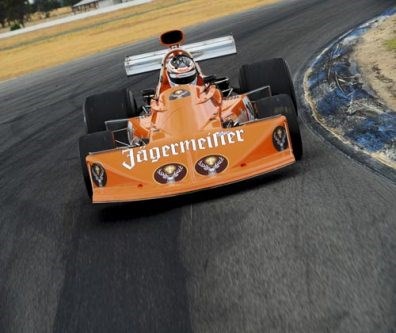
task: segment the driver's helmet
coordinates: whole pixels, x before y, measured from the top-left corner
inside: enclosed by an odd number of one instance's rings
[[[174,85],[191,84],[195,84],[197,76],[197,70],[194,61],[189,57],[185,55],[176,55],[170,59],[166,66],[168,78],[172,86]]]

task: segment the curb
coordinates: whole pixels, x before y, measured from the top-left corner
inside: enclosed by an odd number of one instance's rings
[[[362,35],[376,23],[396,13],[396,8],[392,8],[373,19],[347,32],[336,39],[327,47],[305,65],[297,80],[297,90],[299,95],[305,97],[300,99],[303,111],[301,115],[307,125],[344,153],[396,183],[396,114],[380,101],[373,91],[362,81],[357,66],[350,58],[354,46]]]

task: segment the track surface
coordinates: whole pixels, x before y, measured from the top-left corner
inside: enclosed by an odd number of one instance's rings
[[[231,187],[187,197],[144,204],[129,204],[110,207],[90,205],[85,195],[78,158],[77,139],[84,131],[80,106],[85,96],[97,92],[134,85],[136,91],[154,85],[155,74],[126,79],[122,67],[123,56],[158,49],[157,41],[148,41],[0,84],[0,130],[1,138],[0,199],[0,332],[254,332],[394,332],[396,328],[396,186],[345,156],[303,125],[302,132],[306,155],[302,162],[282,171]],[[287,2],[216,21],[187,31],[187,38],[191,42],[233,33],[239,50],[238,56],[210,61],[201,65],[206,73],[229,74],[236,83],[238,69],[241,64],[263,58],[284,56],[298,77],[309,59],[338,35],[394,5],[394,0],[327,1],[319,0],[300,0]]]

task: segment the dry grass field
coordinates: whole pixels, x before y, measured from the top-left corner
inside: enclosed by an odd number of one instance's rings
[[[154,0],[150,3],[88,18],[81,20],[0,40],[0,81],[41,69],[65,63],[71,60],[123,45],[129,44],[153,36],[157,36],[164,31],[174,29],[181,29],[185,27],[259,6],[276,2],[279,0],[218,0],[214,1],[206,0]]]
[[[39,12],[32,14],[29,21],[27,22],[26,26],[28,26],[40,23],[45,22],[63,17],[72,14],[72,10],[71,7],[64,7],[56,9],[55,9],[49,12],[50,16],[48,17],[45,16],[45,13]]]

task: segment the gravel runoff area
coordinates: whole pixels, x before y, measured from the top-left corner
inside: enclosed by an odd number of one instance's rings
[[[396,49],[387,46],[386,42],[396,38],[396,13],[378,24],[361,37],[361,41],[356,48],[353,56],[359,67],[363,79],[376,93],[381,100],[391,109],[396,112]]]
[[[342,150],[354,155],[356,159],[378,171],[390,179],[396,179],[396,114],[384,100],[378,91],[392,91],[392,87],[389,72],[380,72],[386,64],[394,62],[394,56],[390,55],[388,60],[380,66],[376,65],[374,57],[368,59],[368,70],[377,69],[374,78],[388,84],[388,88],[384,86],[376,88],[371,85],[374,80],[367,79],[360,63],[356,61],[356,51],[368,33],[375,33],[381,23],[396,13],[396,8],[391,8],[376,18],[365,23],[343,35],[318,55],[305,75],[304,82],[304,89],[307,102],[312,110],[312,116],[327,132],[331,133],[328,139]],[[383,46],[390,44],[384,40],[378,42],[376,38],[371,38]]]
[[[127,8],[146,3],[153,1],[151,0],[134,0],[128,2],[106,7],[91,11],[77,14],[71,14],[71,15],[54,20],[48,22],[36,24],[25,28],[12,31],[0,34],[0,39],[6,38],[46,28],[79,20],[98,15],[118,10]]]

